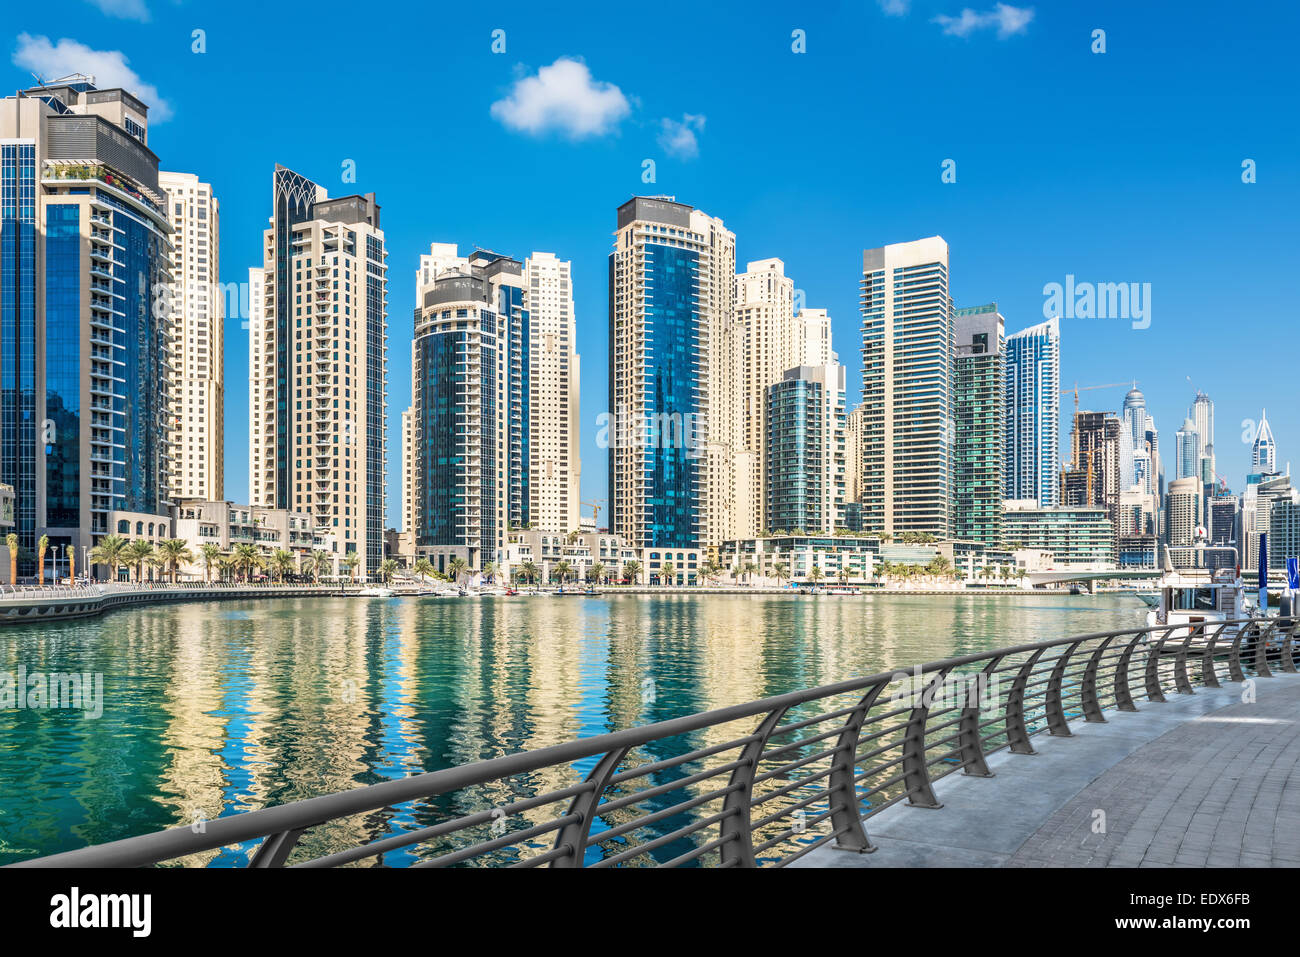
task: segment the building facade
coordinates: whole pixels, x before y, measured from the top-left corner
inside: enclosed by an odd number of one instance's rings
[[[172,397],[172,497],[220,499],[224,493],[224,299],[220,285],[220,259],[219,203],[210,185],[193,174],[162,171],[159,175],[160,188],[166,193],[168,214],[173,232],[173,277],[169,306],[172,323],[172,349],[169,390]]]
[[[1111,520],[1104,508],[1063,506],[1040,508],[1033,499],[1006,502],[1003,519],[1004,546],[1008,551],[1035,549],[1050,552],[1056,565],[1081,564],[1114,564],[1116,560],[1116,541]]]
[[[954,344],[953,308],[948,289],[948,244],[938,236],[864,251],[861,289],[864,429],[862,496],[863,523],[865,530],[893,535],[915,531],[948,538],[951,526],[953,421],[952,410]]]
[[[263,299],[250,330],[251,421],[250,490],[253,505],[309,514],[345,555],[356,554],[358,579],[374,576],[383,560],[386,432],[387,314],[386,254],[379,207],[372,193],[329,199],[323,187],[278,164],[273,175],[271,226],[264,232]]]
[[[767,430],[764,476],[766,531],[778,530],[831,534],[841,527],[845,491],[843,431],[844,369],[837,364],[821,366],[799,366],[787,371],[781,381],[768,386],[765,419]]]
[[[1001,543],[1001,521],[1005,473],[1005,416],[1004,321],[995,304],[957,310],[955,315],[954,446],[953,536],[959,540],[980,542],[995,548]]]
[[[522,263],[481,249],[462,259],[453,244],[433,244],[431,255],[438,260],[430,281],[419,285],[413,356],[412,455],[414,544],[415,556],[429,559],[440,572],[458,557],[473,570],[501,561],[508,531],[531,525],[530,390],[530,316],[525,304]]]
[[[156,527],[170,520],[172,456],[171,325],[156,300],[165,300],[172,278],[172,230],[165,193],[159,184],[158,159],[148,146],[147,106],[124,89],[98,89],[92,77],[75,76],[0,99],[0,357],[0,479],[15,491],[14,531],[28,554],[44,534],[55,548],[94,546],[103,536],[139,522]],[[22,574],[35,564],[24,559]]]
[[[740,447],[740,393],[733,310],[735,239],[719,219],[667,197],[634,197],[618,209],[614,248],[609,257],[609,422],[602,431],[609,448],[610,529],[634,548],[676,549],[684,553],[714,539],[722,541],[739,493],[749,494],[733,464]]]
[[[579,491],[581,474],[579,397],[580,381],[580,358],[577,351],[571,263],[546,252],[535,252],[524,261],[524,304],[529,316],[530,394],[527,398],[530,423],[530,522],[538,528],[571,531],[579,527],[580,514]]]
[[[1058,504],[1059,442],[1060,344],[1059,319],[1053,318],[1006,337],[1005,346],[1005,421],[1006,425],[1004,491],[1008,498],[1013,500],[1036,499],[1044,509]]]

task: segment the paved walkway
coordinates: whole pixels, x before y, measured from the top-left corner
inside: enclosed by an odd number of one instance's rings
[[[1195,695],[1169,695],[1167,703],[1138,702],[1139,713],[1106,711],[1106,724],[1071,723],[1072,737],[1034,736],[1035,756],[998,753],[988,760],[993,779],[951,775],[934,785],[943,808],[935,810],[896,805],[865,822],[878,851],[868,855],[822,848],[791,865],[847,867],[955,866],[1078,867],[1123,866],[1300,866],[1300,675],[1284,674],[1254,681],[1255,702],[1243,703],[1243,684],[1227,683],[1220,689],[1198,688]]]

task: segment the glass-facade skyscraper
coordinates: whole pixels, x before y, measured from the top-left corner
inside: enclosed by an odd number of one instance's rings
[[[861,290],[863,377],[862,512],[864,530],[893,535],[910,532],[950,537],[952,498],[954,326],[953,307],[949,293],[948,244],[939,236],[864,251]]]
[[[1058,475],[1060,468],[1059,434],[1060,352],[1059,320],[1055,317],[1006,337],[1005,345],[1005,421],[1006,425],[1004,493],[1008,499],[1036,499],[1042,508],[1058,505]]]
[[[954,451],[953,535],[955,539],[982,542],[992,547],[1000,547],[1004,493],[1005,389],[1004,350],[1004,321],[995,304],[959,309],[955,314]]]
[[[768,386],[764,422],[767,435],[763,486],[766,499],[767,532],[832,534],[842,523],[845,489],[844,434],[844,369],[836,363],[824,366],[800,366],[787,371],[781,381]]]
[[[737,450],[730,434],[734,409],[725,404],[741,400],[729,376],[734,358],[725,339],[733,318],[735,239],[719,220],[668,197],[635,197],[618,208],[614,250],[609,256],[609,411],[614,420],[608,430],[611,530],[633,548],[694,549],[713,539],[723,540],[721,516],[731,507],[722,485],[736,480],[726,463]]]
[[[458,557],[473,571],[500,560],[507,532],[531,524],[530,312],[525,306],[522,265],[518,260],[481,250],[462,258],[450,244],[434,244],[417,277],[418,301],[413,356],[413,403],[411,408],[410,467],[415,556],[428,559],[442,572]]]
[[[159,186],[158,159],[148,146],[147,106],[123,89],[98,89],[91,77],[76,76],[20,92],[0,102],[0,481],[15,486],[15,530],[28,553],[45,534],[60,556],[64,546],[91,547],[108,533],[156,541],[170,537],[170,398],[168,388],[171,319],[168,311],[172,249],[165,197]]]

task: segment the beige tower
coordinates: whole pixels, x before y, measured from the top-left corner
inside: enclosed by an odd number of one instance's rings
[[[322,187],[279,165],[274,172],[271,225],[264,235],[265,293],[251,348],[253,386],[251,467],[253,504],[311,513],[318,528],[334,534],[340,562],[355,553],[355,575],[362,580],[376,573],[384,555],[386,359],[386,255],[379,208],[373,194],[328,199]]]
[[[579,407],[580,359],[576,351],[576,332],[572,290],[571,263],[546,252],[536,252],[524,263],[524,296],[529,315],[529,407],[530,425],[529,448],[530,519],[538,529],[568,532],[579,529],[580,435]]]
[[[159,171],[159,186],[167,195],[168,214],[173,230],[173,276],[171,302],[172,333],[171,394],[173,398],[171,440],[174,461],[171,476],[173,498],[223,499],[224,387],[223,297],[219,286],[219,204],[210,186],[193,174]]]

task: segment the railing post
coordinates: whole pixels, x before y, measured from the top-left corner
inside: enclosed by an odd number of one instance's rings
[[[1064,712],[1062,700],[1062,684],[1064,672],[1073,654],[1082,642],[1081,638],[1068,645],[1059,657],[1049,677],[1045,697],[1045,712],[1050,736],[1072,736]]]
[[[1092,654],[1086,667],[1081,684],[1081,702],[1086,722],[1105,723],[1097,692],[1097,675],[1103,654],[1116,636],[1112,635],[1105,638]]]
[[[309,828],[307,827],[298,827],[268,835],[248,863],[248,868],[278,868],[282,867],[303,833]]]
[[[1229,680],[1236,682],[1244,682],[1246,678],[1241,663],[1241,646],[1247,630],[1255,627],[1252,623],[1238,624],[1229,655]]]
[[[985,667],[975,685],[968,689],[967,706],[963,709],[959,723],[959,746],[964,774],[979,777],[991,777],[995,775],[988,768],[984,753],[980,724],[981,709],[979,703],[979,694],[982,682],[985,686],[1004,656],[1000,654],[994,656]]]
[[[933,694],[946,678],[949,668],[944,668],[936,674],[920,695],[919,707],[912,707],[903,741],[902,767],[909,806],[931,809],[937,809],[943,807],[933,792],[925,759],[926,749],[926,723]]]
[[[1261,631],[1257,640],[1255,652],[1255,669],[1257,677],[1274,677],[1267,661],[1268,641],[1277,627],[1276,619],[1266,630]]]
[[[1288,624],[1278,632],[1282,636],[1281,643],[1281,667],[1284,672],[1297,673],[1294,657],[1293,644],[1295,640],[1296,624],[1295,619],[1288,619]]]
[[[1187,636],[1179,646],[1175,658],[1174,674],[1177,694],[1195,694],[1187,670],[1187,659],[1190,646],[1194,638],[1204,634],[1204,625],[1189,627]]]
[[[1221,684],[1218,679],[1214,659],[1214,649],[1218,639],[1227,626],[1226,623],[1220,625],[1210,637],[1202,655],[1202,681],[1204,686],[1208,688],[1220,688]]]
[[[1006,706],[1006,732],[1009,744],[1009,749],[1012,753],[1031,755],[1037,753],[1031,745],[1024,715],[1024,697],[1026,685],[1029,677],[1044,649],[1039,649],[1024,663],[1013,682]]]
[[[630,748],[626,747],[607,752],[587,776],[584,783],[591,786],[588,790],[574,796],[568,808],[568,815],[579,815],[579,820],[565,825],[557,834],[554,846],[557,850],[567,845],[570,853],[550,861],[549,868],[579,868],[583,866],[587,840],[593,822],[598,813],[599,804],[609,780],[624,760]]]
[[[834,845],[837,849],[867,853],[877,850],[871,842],[862,822],[855,781],[856,754],[861,728],[870,710],[890,681],[886,680],[872,687],[862,698],[847,719],[838,739],[835,752],[832,757],[828,788],[828,802],[832,810],[832,829],[838,833]]]
[[[1145,669],[1145,686],[1148,700],[1155,702],[1166,702],[1165,697],[1160,686],[1159,677],[1159,664],[1165,643],[1173,633],[1176,627],[1170,627],[1165,630],[1158,643],[1153,646],[1148,642],[1148,658]]]
[[[755,730],[753,739],[742,751],[739,757],[740,765],[732,771],[728,784],[733,788],[724,799],[722,812],[726,814],[720,825],[720,836],[724,839],[719,848],[721,864],[751,868],[757,866],[753,848],[751,824],[751,810],[753,783],[757,768],[768,740],[787,710],[785,706],[768,713]]]
[[[1131,639],[1121,655],[1116,667],[1115,676],[1115,694],[1117,706],[1116,710],[1134,712],[1138,710],[1132,696],[1129,684],[1129,674],[1131,658],[1137,646],[1145,638],[1149,639],[1151,632],[1145,631],[1137,634]]]

